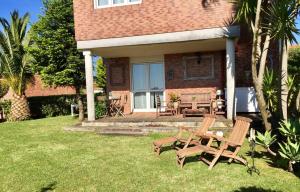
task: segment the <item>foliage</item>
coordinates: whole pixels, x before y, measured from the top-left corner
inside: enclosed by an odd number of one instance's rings
[[[178,102],[180,100],[180,96],[174,93],[170,93],[169,95],[170,99],[170,101],[174,103],[174,102]]]
[[[106,67],[104,63],[102,58],[100,58],[97,60],[96,69],[96,83],[99,88],[101,88],[105,89],[106,85]]]
[[[106,116],[107,110],[107,105],[105,101],[99,101],[95,103],[95,113],[96,119],[98,119],[104,116],[105,114]]]
[[[220,161],[211,172],[205,163],[198,161],[198,157],[192,157],[182,171],[176,165],[174,151],[165,151],[159,158],[153,154],[151,146],[153,141],[174,134],[152,134],[143,137],[105,136],[92,133],[77,133],[63,131],[65,127],[69,127],[79,122],[71,117],[67,116],[28,121],[20,123],[0,123],[0,160],[1,164],[0,179],[0,191],[40,191],[53,183],[58,183],[53,187],[55,191],[124,191],[128,192],[139,191],[157,191],[161,192],[174,191],[198,191],[205,192],[220,191],[225,192],[246,191],[269,191],[298,192],[300,187],[299,177],[269,165],[269,161],[264,158],[256,158],[257,168],[263,173],[259,177],[249,175],[243,165],[236,163],[229,165],[224,161]],[[246,141],[241,149],[240,154],[249,160],[249,145]],[[257,153],[261,152],[262,148],[257,146]]]
[[[31,79],[32,75],[29,65],[31,61],[31,58],[25,49],[28,47],[29,40],[29,36],[27,34],[27,28],[29,20],[29,15],[27,12],[24,16],[20,17],[18,11],[13,11],[10,16],[11,16],[10,24],[5,18],[0,18],[0,23],[3,29],[0,32],[0,65],[1,83],[7,84],[14,92],[16,94],[20,96],[24,95],[27,83],[29,83]]]
[[[279,143],[280,148],[278,152],[279,152],[280,156],[285,159],[289,160],[289,171],[293,172],[293,164],[300,162],[300,141],[296,141],[292,142],[290,138],[288,136],[287,142]]]
[[[59,96],[50,96],[32,97],[28,98],[30,109],[32,112],[32,116],[35,118],[51,117],[63,115],[69,115],[71,110],[71,108],[70,110],[71,104],[75,103],[76,98],[75,95],[63,95]]]
[[[54,87],[59,86],[71,86],[75,87],[79,109],[79,119],[83,121],[84,115],[84,110],[82,104],[82,97],[80,96],[81,90],[85,84],[85,75],[83,55],[77,49],[74,27],[73,6],[72,0],[43,0],[44,7],[43,12],[38,21],[31,27],[32,41],[32,45],[29,51],[32,54],[36,61],[32,66],[35,72],[39,73],[44,84]]]
[[[267,131],[263,134],[262,134],[259,132],[257,132],[257,136],[256,138],[257,140],[255,142],[260,145],[266,148],[269,148],[276,140],[276,136],[271,134],[271,131]]]
[[[280,127],[279,126],[279,131],[283,137],[279,141],[278,139],[279,150],[278,148],[278,153],[283,159],[287,159],[289,163],[288,168],[289,171],[293,172],[293,164],[300,162],[300,124],[299,119],[295,119],[297,120],[292,120],[282,121],[279,123]],[[258,144],[266,148],[273,155],[274,152],[270,150],[270,146],[275,143],[276,139],[276,137],[275,136],[271,136],[271,133],[267,131],[264,134],[258,133],[257,138],[258,139],[257,144]]]
[[[278,81],[280,81],[280,77],[279,79],[278,76],[273,70],[269,70],[267,67],[264,75],[263,82],[263,92],[266,102],[268,110],[273,114],[273,118],[275,118],[279,116],[279,112],[280,100],[278,97],[279,93],[278,85]],[[296,83],[295,76],[288,75],[287,82],[285,82],[288,88],[288,95],[287,100],[289,116],[295,116],[295,111],[294,109],[296,106],[297,99],[298,93],[300,89],[300,85]]]
[[[267,67],[264,75],[263,84],[263,91],[268,109],[272,112],[277,112],[279,106],[278,105],[278,88],[277,90],[278,82],[277,75],[275,74],[273,70],[269,70]]]
[[[300,64],[299,66],[300,60],[300,47],[296,47],[298,48],[292,48],[289,50],[288,67],[288,71],[291,76],[295,76],[295,80],[298,85],[300,84]]]
[[[1,80],[0,83],[0,98],[6,95],[6,94],[9,90],[9,86],[5,84],[1,83]]]
[[[84,74],[83,55],[77,50],[75,38],[72,0],[44,0],[43,15],[40,16],[38,21],[31,27],[32,45],[29,51],[32,54],[36,61],[32,66],[34,70],[40,74],[43,81],[46,85],[54,86],[82,86],[84,82]]]
[[[0,109],[2,109],[4,113],[5,117],[9,117],[10,112],[11,108],[11,102],[8,100],[3,100],[5,101],[0,101]]]

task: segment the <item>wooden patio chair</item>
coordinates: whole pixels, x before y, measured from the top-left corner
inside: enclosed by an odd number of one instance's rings
[[[185,145],[183,149],[176,151],[177,158],[177,162],[182,169],[185,160],[187,156],[195,155],[201,153],[200,160],[201,160],[209,165],[209,170],[211,170],[221,156],[229,158],[228,164],[232,162],[232,160],[236,160],[246,165],[247,161],[242,158],[237,156],[240,149],[242,145],[248,131],[252,120],[248,118],[242,117],[236,117],[236,121],[232,131],[227,139],[211,134],[205,134],[211,138],[207,144],[208,145],[198,145],[191,147]],[[212,154],[214,157],[212,161],[208,160],[201,156],[205,153],[208,154]],[[220,147],[215,147],[211,145],[214,140],[221,141]]]
[[[178,149],[182,149],[180,148],[176,148],[176,143],[179,142],[180,144],[184,144],[188,143],[188,145],[197,145],[203,139],[205,134],[208,130],[209,128],[213,126],[214,122],[215,122],[216,116],[208,114],[204,116],[204,119],[202,123],[202,126],[200,127],[196,130],[195,131],[191,129],[185,127],[181,127],[179,130],[178,134],[176,136],[164,138],[157,140],[153,142],[154,150],[157,154],[158,155],[159,155],[163,146],[163,145],[172,144],[173,148]],[[184,131],[186,131],[190,133],[189,137],[187,139],[182,136],[184,135],[182,135]],[[193,138],[197,137],[197,139],[196,140]],[[209,137],[205,137],[208,138],[209,140]]]

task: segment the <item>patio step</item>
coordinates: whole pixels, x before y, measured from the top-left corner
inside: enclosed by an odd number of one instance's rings
[[[82,126],[93,127],[127,127],[125,128],[132,127],[139,127],[137,128],[144,127],[150,128],[153,127],[172,127],[176,128],[184,126],[185,127],[200,127],[202,123],[201,121],[195,122],[181,122],[183,121],[173,122],[148,121],[146,122],[124,122],[120,121],[108,122],[97,121],[89,122],[85,121],[87,122],[82,122]],[[214,125],[214,127],[219,127],[228,128],[232,126],[232,123],[229,121],[216,121]]]
[[[165,133],[174,132],[174,133],[178,132],[178,128],[174,127],[123,127],[111,127],[113,126],[105,127],[96,127],[94,126],[90,127],[78,125],[73,125],[75,126],[65,127],[64,129],[65,131],[80,132],[94,132],[98,134],[105,135],[115,135],[136,136],[145,136],[152,133]],[[214,127],[209,130],[214,131],[222,131],[226,134],[227,133],[231,130],[230,128],[218,127]]]
[[[96,130],[97,135],[98,134],[105,135],[117,135],[134,136],[143,136],[147,135],[147,132],[145,132],[141,129],[137,128],[117,128],[109,127],[107,128],[101,128]]]

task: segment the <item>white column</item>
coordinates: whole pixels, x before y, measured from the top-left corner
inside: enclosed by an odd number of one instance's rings
[[[85,58],[85,66],[86,80],[86,84],[87,102],[87,107],[88,117],[88,121],[94,121],[95,119],[95,112],[94,97],[93,78],[93,67],[91,51],[83,51],[83,54]]]
[[[235,43],[234,39],[230,38],[227,38],[226,43],[226,87],[227,97],[226,95],[227,101],[227,119],[228,119],[232,120],[235,116],[236,103],[235,94]]]

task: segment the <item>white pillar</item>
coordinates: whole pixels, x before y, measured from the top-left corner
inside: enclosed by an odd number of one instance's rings
[[[83,51],[83,54],[85,58],[85,66],[86,80],[86,84],[87,102],[87,107],[88,117],[88,121],[94,121],[95,119],[95,112],[94,97],[93,78],[93,67],[91,51]]]
[[[226,89],[227,97],[226,95],[227,101],[227,119],[228,119],[232,120],[235,116],[236,100],[235,97],[235,43],[234,39],[230,38],[227,38],[226,41]]]

